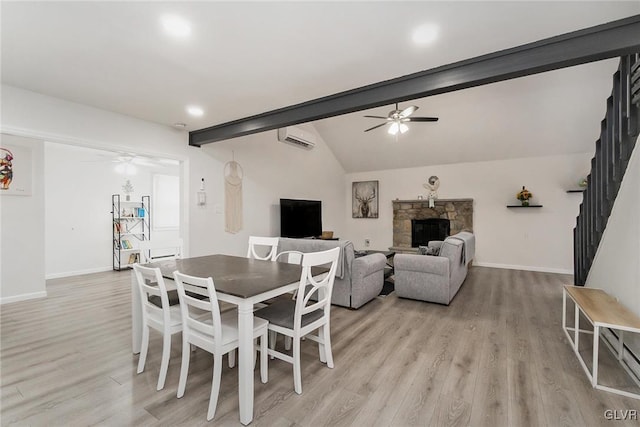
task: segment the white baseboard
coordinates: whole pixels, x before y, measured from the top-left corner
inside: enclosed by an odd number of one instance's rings
[[[529,266],[517,265],[503,264],[493,263],[477,262],[473,259],[473,266],[487,267],[494,268],[508,269],[530,271],[543,272],[552,273],[573,275],[573,270],[559,269],[555,268],[543,267]]]
[[[23,301],[27,300],[47,297],[47,291],[41,291],[43,292],[38,292],[18,295],[9,297],[0,298],[0,305],[5,304]]]
[[[113,270],[111,266],[107,267],[103,267],[83,270],[74,271],[59,273],[55,273],[46,275],[45,278],[46,280],[53,279],[68,277],[96,273],[109,271]]]

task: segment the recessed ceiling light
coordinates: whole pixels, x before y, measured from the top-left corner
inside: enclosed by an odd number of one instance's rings
[[[420,45],[426,45],[431,43],[437,39],[439,33],[439,29],[437,25],[429,23],[420,26],[415,29],[412,34],[412,39],[415,44]]]
[[[187,106],[187,111],[190,115],[198,117],[202,116],[204,113],[203,109],[199,107],[195,106],[189,106],[188,108]]]
[[[191,31],[191,27],[188,21],[178,16],[174,15],[165,15],[161,17],[162,25],[166,32],[173,36],[180,37],[186,37],[190,35]]]
[[[179,128],[186,128],[186,123],[179,122],[175,122],[177,123],[174,123],[174,127]]]

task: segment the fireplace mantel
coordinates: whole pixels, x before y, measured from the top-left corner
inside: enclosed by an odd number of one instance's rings
[[[473,231],[473,199],[469,198],[459,198],[457,199],[436,199],[434,208],[429,208],[429,199],[393,200],[393,248],[397,251],[403,251],[403,247],[408,252],[416,252],[411,247],[411,220],[416,219],[439,218],[450,219],[451,235],[455,234],[463,230]]]
[[[473,198],[459,198],[455,199],[436,199],[434,204],[438,205],[439,203],[454,202],[473,202]],[[396,203],[425,203],[428,207],[428,200],[429,199],[426,198],[422,199],[408,199],[404,200],[396,199],[391,202]]]

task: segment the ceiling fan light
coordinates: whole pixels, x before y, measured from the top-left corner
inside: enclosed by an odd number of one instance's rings
[[[409,130],[409,128],[406,124],[402,123],[399,126],[400,133],[404,134],[405,133]]]
[[[396,135],[399,132],[400,128],[399,124],[397,122],[393,122],[389,128],[388,131],[388,133],[392,135]]]

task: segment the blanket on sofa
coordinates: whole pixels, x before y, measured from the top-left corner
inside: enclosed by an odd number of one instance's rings
[[[453,239],[457,240],[462,241],[463,244],[461,258],[461,264],[467,265],[475,256],[475,238],[473,234],[469,232],[462,231],[454,235],[446,238],[449,239]]]
[[[339,255],[336,272],[336,277],[342,279],[346,276],[350,276],[351,273],[350,269],[353,258],[353,243],[348,240],[332,240],[310,239],[280,238],[278,248],[278,253],[285,251],[299,251],[305,253],[323,251],[337,247],[341,248]],[[347,251],[351,253],[351,256],[346,255]]]

